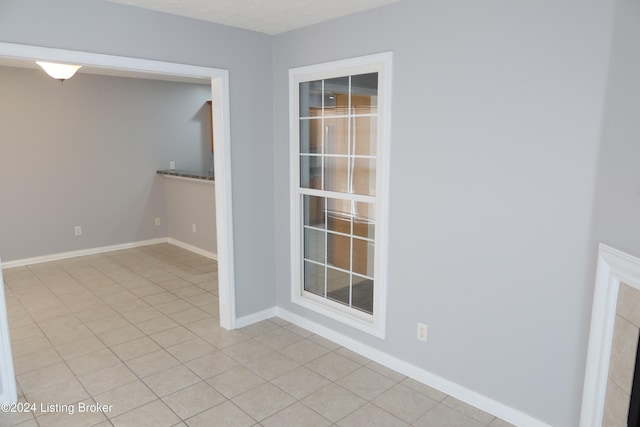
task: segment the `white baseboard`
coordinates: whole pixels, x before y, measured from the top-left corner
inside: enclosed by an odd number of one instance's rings
[[[277,310],[276,306],[268,309],[239,318],[235,319],[235,328],[241,328],[273,317],[277,316]]]
[[[217,254],[204,250],[174,239],[165,237],[163,238],[157,238],[148,240],[108,246],[59,253],[17,260],[5,262],[2,263],[2,268],[6,269],[66,259],[84,256],[104,253],[163,243],[169,243],[195,253],[217,261]]]
[[[6,262],[3,263],[2,268],[10,268],[60,260],[77,257],[97,254],[151,245],[168,242],[168,238],[158,238],[148,240],[129,243],[102,247],[79,250],[41,256]]]
[[[167,242],[174,245],[203,256],[217,261],[217,254],[197,247],[183,242],[172,238],[167,238]]]
[[[353,339],[328,328],[277,306],[275,309],[267,310],[258,314],[274,311],[277,316],[338,344],[402,374],[493,415],[517,426],[530,427],[551,427],[551,426],[531,416],[453,382],[404,361]],[[253,316],[247,316],[242,319],[248,319]]]

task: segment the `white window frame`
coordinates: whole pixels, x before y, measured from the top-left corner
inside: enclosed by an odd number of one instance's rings
[[[291,286],[291,299],[293,303],[383,339],[386,332],[388,197],[391,106],[392,52],[386,52],[378,54],[289,69],[290,164]],[[299,85],[303,82],[378,72],[378,118],[376,159],[375,230],[373,315],[358,310],[311,293],[304,290],[302,265],[303,259],[303,234],[300,180]]]

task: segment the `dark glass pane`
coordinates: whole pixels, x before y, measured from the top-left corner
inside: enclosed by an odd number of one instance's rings
[[[351,254],[351,246],[350,237],[348,237],[331,233],[327,233],[327,264],[346,270],[350,270]]]
[[[366,114],[375,113],[377,109],[378,81],[378,73],[370,73],[368,74],[356,75],[351,77],[351,99],[352,113],[357,114]]]
[[[317,156],[300,156],[300,185],[304,188],[321,189],[322,183],[322,178],[321,174],[322,170],[322,158]]]
[[[309,262],[304,262],[304,290],[315,294],[324,297],[325,295],[325,270],[324,266],[320,266],[316,264]]]
[[[325,151],[326,154],[339,154],[346,155],[348,154],[349,132],[349,119],[345,117],[343,118],[339,118],[325,117],[324,125]]]
[[[318,228],[325,228],[325,198],[313,196],[303,195],[303,209],[304,225],[311,226]]]
[[[307,119],[305,120],[300,120],[300,153],[322,153],[322,119]]]
[[[375,195],[376,191],[376,159],[360,158],[356,158],[354,162],[353,173],[353,193],[367,195]]]
[[[300,109],[299,111],[300,117],[310,117],[319,115],[322,108],[322,81],[305,82],[299,84],[299,97]]]
[[[353,234],[364,238],[375,239],[375,205],[363,202],[355,202],[354,216],[353,221]]]
[[[377,118],[367,116],[365,117],[358,117],[352,118],[351,133],[351,138],[352,154],[367,156],[376,156],[377,138]]]
[[[370,314],[373,314],[373,299],[374,281],[369,279],[363,278],[353,275],[352,280],[352,307]]]
[[[347,193],[349,192],[348,167],[348,157],[325,157],[325,185],[324,189],[328,191]]]
[[[304,231],[304,258],[322,263],[326,262],[325,261],[325,232],[306,228]]]
[[[334,199],[328,198],[327,201],[328,205],[327,214],[327,228],[331,231],[347,234],[351,234],[351,220],[352,216],[351,211],[352,202],[348,200]]]
[[[374,243],[369,241],[353,238],[352,272],[370,277],[374,277]]]
[[[349,274],[329,268],[327,268],[327,298],[344,304],[349,306],[350,283]]]
[[[341,77],[337,78],[324,80],[325,85],[324,90],[325,106],[324,115],[343,115],[348,113],[349,99],[349,77]]]

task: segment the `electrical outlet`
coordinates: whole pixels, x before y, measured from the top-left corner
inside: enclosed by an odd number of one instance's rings
[[[192,232],[195,233],[196,233],[196,224],[192,224]]]
[[[170,170],[174,170],[176,169],[175,165],[175,161],[170,161],[169,164],[169,168]]]
[[[156,217],[155,220],[155,226],[160,226],[161,224],[161,219]]]
[[[74,228],[74,232],[75,236],[81,236],[82,234],[82,227],[80,226],[75,226]]]
[[[417,323],[417,339],[421,341],[426,342],[427,340],[427,324]]]

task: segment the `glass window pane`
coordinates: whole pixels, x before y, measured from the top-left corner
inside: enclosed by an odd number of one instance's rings
[[[374,277],[374,243],[369,241],[353,238],[353,250],[352,271],[356,273],[370,277]]]
[[[363,278],[353,275],[352,280],[352,307],[373,315],[373,298],[374,280]]]
[[[322,170],[322,158],[317,156],[301,156],[300,161],[300,186],[304,188],[321,189],[322,183],[322,178],[321,174]]]
[[[322,101],[322,80],[305,82],[299,84],[299,87],[300,117],[308,117],[321,115]]]
[[[348,157],[325,157],[325,182],[324,189],[329,191],[348,193],[349,192],[348,169]]]
[[[325,229],[325,198],[313,196],[303,195],[303,211],[304,225]]]
[[[327,233],[327,264],[346,270],[350,270],[351,254],[351,239],[348,237],[331,233]]]
[[[346,234],[351,234],[351,208],[352,202],[348,200],[334,199],[328,198],[327,201],[328,205],[327,214],[327,226],[329,230]]]
[[[325,232],[306,228],[304,231],[304,258],[322,263],[326,262],[325,261]]]
[[[378,79],[378,73],[370,73],[368,74],[356,75],[351,77],[351,85],[352,97],[351,101],[352,109],[352,113],[357,114],[375,114],[377,109]]]
[[[367,195],[375,195],[376,189],[376,159],[362,158],[356,158],[354,162],[353,179],[353,193]]]
[[[360,237],[372,239],[375,239],[375,205],[363,202],[354,202],[355,204],[353,223],[353,234]]]
[[[356,117],[352,118],[351,133],[351,144],[352,148],[351,153],[357,155],[372,156],[376,156],[377,136],[377,118],[368,116],[364,117]]]
[[[342,77],[324,80],[324,91],[325,107],[324,112],[325,116],[332,115],[344,115],[348,113],[349,99],[349,77]]]
[[[349,141],[348,137],[349,129],[349,118],[346,117],[342,118],[338,118],[326,117],[324,123],[325,154],[340,154],[345,155],[349,154],[348,149],[348,145]]]
[[[304,290],[315,294],[320,296],[325,297],[325,267],[306,261],[304,263]]]
[[[329,268],[327,268],[327,298],[349,305],[350,289],[350,281],[349,274]]]
[[[300,153],[322,153],[322,119],[308,119],[306,120],[300,120]]]

